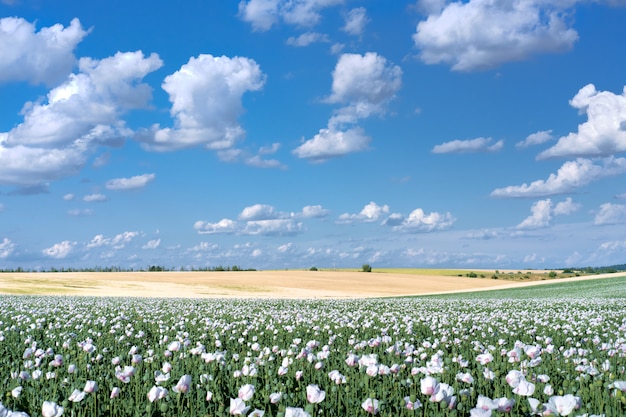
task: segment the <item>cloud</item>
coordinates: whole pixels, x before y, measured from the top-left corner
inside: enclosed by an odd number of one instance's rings
[[[574,202],[569,196],[565,201],[557,203],[554,208],[551,199],[540,200],[534,203],[531,208],[531,215],[521,222],[516,228],[519,230],[526,230],[542,228],[550,226],[553,216],[564,215],[568,215],[576,211],[580,208],[580,204]]]
[[[13,253],[15,249],[15,245],[11,240],[7,238],[3,238],[2,242],[0,242],[0,259],[6,259]]]
[[[174,128],[162,128],[157,124],[148,129],[140,130],[134,138],[143,143],[145,148],[156,151],[169,151],[202,145],[211,150],[226,150],[233,147],[237,141],[245,134],[237,119],[243,113],[242,96],[249,91],[259,91],[263,86],[266,78],[254,60],[243,57],[230,58],[225,56],[217,57],[202,54],[195,58],[193,57],[176,72],[166,77],[162,87],[168,94],[172,105],[170,113],[174,120]]]
[[[441,214],[443,213],[433,212],[426,214],[421,208],[417,208],[410,213],[408,217],[405,218],[402,214],[395,213],[388,217],[383,223],[384,224],[392,227],[394,231],[410,233],[429,232],[436,230],[444,230],[450,228],[456,220],[450,213]]]
[[[587,121],[578,126],[578,131],[570,133],[566,136],[561,137],[555,145],[539,154],[538,159],[579,156],[591,157],[598,156],[607,156],[626,151],[626,87],[624,87],[622,94],[618,95],[608,91],[596,91],[594,84],[588,84],[580,90],[570,102],[571,106],[578,109],[580,113],[587,115]]]
[[[149,241],[141,248],[146,249],[155,249],[159,247],[161,242],[161,239],[154,239]]]
[[[251,24],[254,31],[267,31],[281,20],[288,24],[298,26],[311,27],[317,25],[321,19],[321,10],[343,3],[344,0],[250,0],[247,1],[243,0],[239,3],[238,10],[238,14],[241,19]]]
[[[292,152],[299,158],[310,159],[317,162],[322,162],[331,158],[343,156],[348,154],[367,150],[372,139],[359,127],[355,127],[344,131],[333,128],[329,128],[321,129],[313,138],[306,141]]]
[[[626,158],[618,158],[610,157],[599,160],[600,164],[596,164],[592,159],[579,158],[574,161],[567,161],[559,168],[556,174],[550,174],[547,180],[538,180],[528,184],[525,183],[519,186],[511,186],[495,189],[491,194],[492,197],[513,198],[523,197],[528,198],[549,196],[571,192],[577,189],[601,178],[626,173]]]
[[[197,221],[194,225],[194,229],[198,231],[199,234],[210,234],[225,233],[227,234],[236,233],[238,228],[238,224],[234,221],[229,219],[223,219],[216,223],[212,223],[203,221]]]
[[[63,259],[67,257],[73,250],[77,242],[63,241],[43,250],[43,254],[48,257],[56,259]]]
[[[239,219],[245,221],[265,220],[274,219],[282,219],[291,217],[288,213],[279,212],[272,206],[264,204],[257,204],[244,208],[239,216]]]
[[[241,233],[248,235],[292,235],[300,233],[304,230],[303,224],[292,219],[269,219],[265,220],[260,220],[248,221]]]
[[[134,239],[140,235],[139,232],[134,231],[130,232],[129,231],[118,234],[112,238],[108,238],[101,234],[95,236],[90,242],[85,245],[87,249],[90,249],[100,247],[110,247],[116,250],[122,249]]]
[[[305,206],[302,210],[301,216],[304,218],[320,218],[328,216],[329,212],[329,210],[325,209],[320,205],[315,205],[313,206]]]
[[[472,140],[455,140],[434,146],[432,150],[433,153],[457,153],[480,152],[495,152],[501,150],[503,146],[503,141],[501,140],[492,145],[491,146],[492,138],[484,138],[480,137]]]
[[[297,156],[318,162],[356,152],[367,150],[370,139],[359,126],[354,126],[359,120],[375,114],[384,114],[386,106],[395,96],[402,84],[402,70],[397,66],[390,63],[383,57],[375,53],[369,52],[364,55],[354,54],[344,54],[340,56],[333,72],[332,92],[325,102],[345,104],[342,108],[338,109],[330,119],[327,128],[320,129],[318,134],[306,141],[292,152]]]
[[[93,194],[87,195],[83,197],[83,201],[88,202],[102,202],[107,200],[107,198],[106,196],[102,194],[96,193],[97,194]]]
[[[74,194],[70,193],[63,195],[63,200],[66,201],[70,201],[74,200],[75,196]]]
[[[604,225],[619,224],[626,223],[626,205],[615,204],[609,203],[605,203],[600,206],[600,210],[596,215],[594,219],[594,225]]]
[[[24,121],[8,132],[0,134],[0,183],[9,185],[30,186],[44,183],[77,174],[86,162],[88,153],[98,145],[119,146],[132,133],[119,118],[124,111],[146,106],[151,97],[151,88],[146,84],[140,82],[144,76],[160,67],[162,63],[157,55],[153,54],[146,58],[141,52],[130,52],[99,60],[81,58],[79,62],[79,73],[70,74],[66,81],[49,92],[45,103],[27,103],[23,108]]]
[[[515,146],[518,148],[526,148],[530,146],[537,145],[547,142],[553,139],[552,130],[545,131],[539,131],[535,133],[529,135],[522,141],[518,142]]]
[[[73,217],[78,217],[89,216],[94,214],[94,210],[90,209],[81,209],[83,210],[77,209],[71,209],[73,210],[68,210],[67,214]]]
[[[379,206],[373,201],[364,206],[364,208],[357,214],[353,214],[345,213],[339,216],[337,223],[367,222],[374,222],[378,220],[385,214],[389,212],[389,206],[387,205]]]
[[[156,175],[152,173],[150,174],[146,174],[135,176],[128,178],[120,178],[112,179],[106,182],[105,187],[110,190],[118,191],[123,190],[130,190],[142,188],[146,186],[155,179]]]
[[[346,22],[343,30],[350,35],[359,36],[363,33],[365,27],[369,20],[367,16],[366,9],[363,7],[359,7],[351,10],[348,13],[345,20]]]
[[[73,19],[68,27],[58,24],[36,31],[35,25],[21,18],[13,17],[0,18],[0,48],[2,52],[2,60],[0,60],[0,83],[12,81],[24,81],[34,84],[40,84],[53,85],[65,78],[71,71],[76,61],[73,51],[76,47],[88,33],[82,27],[79,19]]]
[[[296,37],[291,37],[287,39],[287,45],[298,47],[305,47],[313,43],[325,42],[329,42],[328,36],[324,34],[313,32],[308,32]]]
[[[507,62],[524,60],[536,54],[561,52],[570,50],[578,38],[577,32],[571,28],[566,7],[572,2],[565,2],[561,8],[559,2],[547,1],[530,1],[516,0],[505,2],[489,2],[477,0],[471,0],[467,2],[452,2],[443,6],[441,2],[429,2],[428,7],[424,7],[429,13],[426,19],[418,23],[413,39],[416,47],[420,49],[419,58],[427,64],[449,63],[454,71],[470,71],[490,69]]]
[[[622,241],[610,241],[602,243],[599,247],[600,250],[606,252],[610,253],[619,252],[626,252],[626,239]]]

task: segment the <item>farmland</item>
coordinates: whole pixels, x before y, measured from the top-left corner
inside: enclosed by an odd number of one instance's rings
[[[230,416],[378,416],[593,415],[618,416],[626,414],[626,312],[623,305],[626,278],[560,282],[475,293],[408,298],[341,299],[90,297],[38,295],[0,295],[0,386],[2,409],[31,416]]]

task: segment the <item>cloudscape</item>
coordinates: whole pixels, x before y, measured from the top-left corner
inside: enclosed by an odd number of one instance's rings
[[[0,268],[29,268],[117,266],[138,269],[153,265],[180,268],[238,265],[245,268],[373,267],[544,268],[622,264],[626,258],[626,6],[622,1],[515,0],[504,2],[467,1],[261,0],[185,2],[111,0],[107,2],[0,0]]]

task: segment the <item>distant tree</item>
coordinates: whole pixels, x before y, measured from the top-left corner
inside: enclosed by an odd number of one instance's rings
[[[370,272],[372,271],[372,267],[368,264],[363,264],[362,267],[362,272]]]
[[[313,266],[308,270],[313,271],[318,271],[318,268],[314,266]]]

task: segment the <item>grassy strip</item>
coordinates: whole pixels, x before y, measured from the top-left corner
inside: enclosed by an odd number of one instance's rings
[[[518,299],[575,298],[626,298],[626,276],[621,276],[590,280],[563,282],[517,288],[461,293],[449,294],[432,296],[418,296],[421,298],[456,299],[460,300],[477,299]]]

